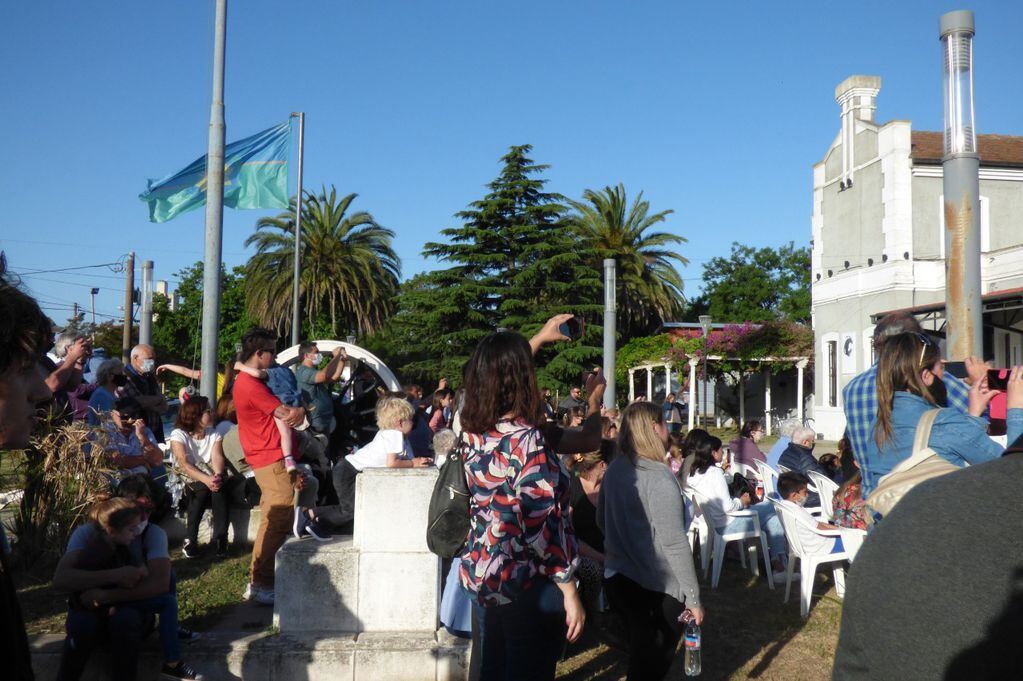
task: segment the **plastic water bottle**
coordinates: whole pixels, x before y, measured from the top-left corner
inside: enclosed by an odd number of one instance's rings
[[[702,670],[701,651],[701,629],[694,619],[689,619],[685,629],[684,637],[685,657],[685,675],[689,677],[700,675]]]

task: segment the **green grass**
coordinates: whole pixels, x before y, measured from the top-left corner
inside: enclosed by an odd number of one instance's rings
[[[241,602],[241,595],[247,583],[250,552],[244,549],[232,551],[228,558],[217,561],[210,555],[186,560],[177,549],[171,551],[172,563],[177,579],[180,623],[186,626],[200,630],[208,629],[219,620],[225,611]],[[23,572],[14,574],[27,629],[30,634],[63,633],[66,608],[66,596],[55,591],[50,584],[53,569],[44,570],[45,577]]]
[[[702,678],[738,680],[743,679],[821,681],[829,679],[838,636],[841,608],[830,581],[830,573],[819,572],[809,619],[804,620],[800,617],[798,584],[794,584],[789,603],[783,604],[784,587],[779,585],[771,592],[762,576],[758,582],[736,562],[725,563],[718,590],[711,591],[709,582],[701,582],[701,596],[707,613],[702,630]],[[624,679],[627,667],[624,654],[584,636],[584,640],[570,649],[568,657],[558,666],[558,678],[564,681],[616,681]],[[681,648],[666,679],[683,678]]]

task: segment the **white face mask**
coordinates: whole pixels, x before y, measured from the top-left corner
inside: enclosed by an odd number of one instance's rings
[[[312,357],[312,362],[316,365],[320,364],[321,363],[323,359],[323,355],[320,353],[315,353]]]
[[[803,494],[796,503],[801,507],[805,506],[806,503],[808,498],[808,494]]]
[[[148,524],[148,520],[141,520],[138,524],[136,531],[136,536],[141,536]]]
[[[155,360],[151,359],[144,359],[141,363],[141,373],[150,373],[154,370],[155,366]]]

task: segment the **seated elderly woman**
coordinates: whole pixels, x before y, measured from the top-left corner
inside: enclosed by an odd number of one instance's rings
[[[114,465],[123,471],[125,475],[139,473],[147,475],[163,484],[166,473],[163,463],[163,455],[152,432],[145,424],[143,408],[136,399],[130,396],[119,398],[110,414],[110,420],[103,423],[103,435],[98,435],[101,440],[105,434],[104,447],[111,454]]]
[[[740,432],[740,437],[732,440],[729,444],[735,462],[746,466],[755,467],[757,461],[766,462],[767,458],[757,444],[763,437],[765,433],[764,428],[758,420],[752,420],[745,423]]]

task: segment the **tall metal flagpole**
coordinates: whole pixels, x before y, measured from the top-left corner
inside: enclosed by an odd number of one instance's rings
[[[293,113],[290,116],[299,118],[299,134],[297,192],[295,227],[294,270],[293,285],[293,309],[291,342],[293,346],[299,344],[301,328],[299,303],[300,295],[300,255],[301,233],[301,217],[303,201],[303,164],[304,142],[304,112]]]
[[[226,130],[224,110],[224,84],[227,0],[216,0],[216,6],[213,80],[207,160],[207,196],[206,203],[201,353],[201,394],[209,399],[211,404],[216,404],[216,382],[218,367],[218,351],[222,240],[224,169],[224,151]]]

